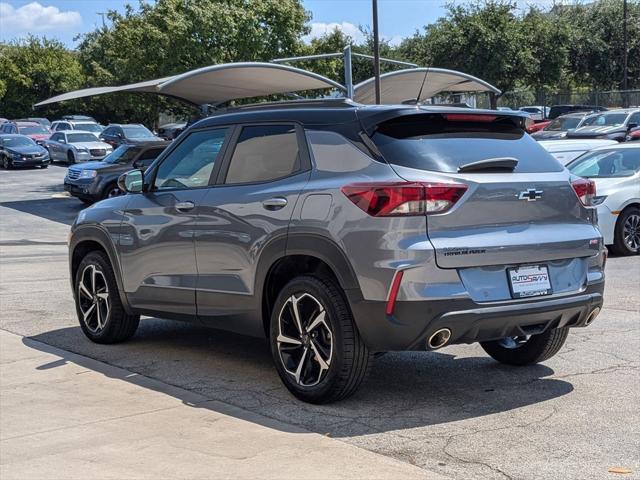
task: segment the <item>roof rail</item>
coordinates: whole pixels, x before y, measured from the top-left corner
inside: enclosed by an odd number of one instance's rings
[[[329,107],[338,108],[351,108],[361,105],[347,98],[321,98],[319,99],[302,99],[286,100],[267,102],[262,102],[240,105],[229,106],[217,109],[212,112],[211,116],[233,112],[237,112],[273,108],[308,108],[312,107],[325,108]]]

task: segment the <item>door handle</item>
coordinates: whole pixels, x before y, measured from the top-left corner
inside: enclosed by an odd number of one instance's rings
[[[175,204],[175,209],[181,212],[186,212],[192,210],[195,206],[194,202],[189,201],[185,201],[183,202],[179,202]]]
[[[270,210],[277,210],[282,208],[286,206],[288,202],[286,198],[282,197],[275,197],[263,201],[262,204],[265,209]]]

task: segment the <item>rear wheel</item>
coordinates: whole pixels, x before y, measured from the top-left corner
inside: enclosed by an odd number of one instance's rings
[[[568,334],[569,329],[566,327],[562,328],[552,329],[541,334],[529,336],[507,337],[499,340],[480,343],[483,349],[493,358],[499,362],[511,365],[526,365],[540,363],[554,356],[561,349],[565,342]]]
[[[75,297],[77,313],[81,328],[87,337],[94,342],[104,344],[117,343],[128,339],[136,332],[139,322],[139,316],[126,314],[121,302],[114,273],[109,261],[104,252],[94,251],[86,255],[80,264],[76,273],[75,282]]]
[[[276,368],[284,384],[291,393],[303,401],[319,404],[343,399],[354,393],[367,376],[373,357],[360,337],[344,296],[334,281],[310,276],[300,276],[290,281],[279,294],[273,309],[270,334],[272,353]]]
[[[74,164],[76,163],[74,154],[70,149],[67,153],[67,162],[70,164]]]
[[[620,214],[616,223],[614,234],[614,242],[612,250],[617,254],[626,256],[633,255],[638,255],[640,252],[640,208],[636,207],[628,207]]]

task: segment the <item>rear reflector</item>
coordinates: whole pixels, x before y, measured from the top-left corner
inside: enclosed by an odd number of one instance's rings
[[[583,205],[588,206],[593,206],[593,199],[596,194],[596,186],[595,182],[589,179],[585,178],[579,178],[572,181],[571,184],[576,194],[580,200]]]
[[[483,122],[488,123],[492,122],[496,120],[497,116],[493,115],[479,114],[461,114],[456,113],[454,114],[443,114],[444,118],[449,121],[470,122]]]
[[[395,305],[396,300],[400,286],[403,276],[403,271],[399,269],[395,274],[392,282],[386,307],[386,315],[392,315]]]
[[[467,189],[467,185],[457,184],[423,183],[412,182],[381,182],[377,183],[357,183],[342,187],[342,192],[357,206],[370,215],[379,217],[392,216],[412,216],[446,212],[462,197]]]

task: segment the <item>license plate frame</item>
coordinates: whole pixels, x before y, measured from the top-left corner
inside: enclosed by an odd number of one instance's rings
[[[529,298],[548,295],[552,294],[552,286],[548,266],[541,264],[535,264],[533,265],[523,265],[507,269],[507,274],[508,282],[512,298],[517,299]]]

